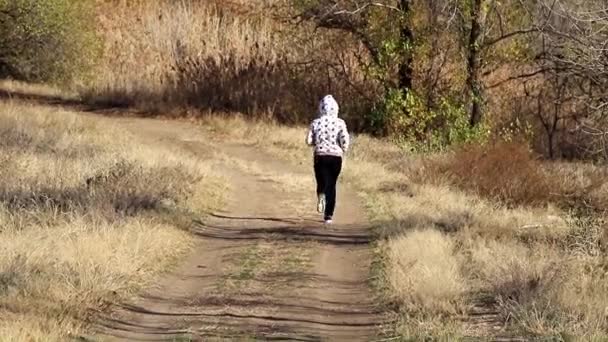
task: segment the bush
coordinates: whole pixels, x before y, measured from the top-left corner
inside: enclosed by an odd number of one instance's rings
[[[390,89],[382,100],[368,116],[369,124],[377,135],[388,135],[400,142],[421,152],[442,150],[450,146],[455,146],[468,143],[481,142],[486,141],[488,130],[485,125],[470,126],[467,113],[464,106],[449,98],[441,98],[435,108],[429,108],[424,102],[423,98],[412,91],[405,94],[400,89]]]
[[[509,142],[502,141],[483,145],[465,145],[451,152],[447,158],[426,158],[424,171],[416,175],[423,182],[428,181],[435,183],[447,182],[461,189],[474,192],[481,196],[499,201],[511,205],[543,205],[547,203],[553,203],[565,209],[581,209],[602,210],[608,200],[603,191],[608,185],[608,169],[599,166],[563,163],[545,163],[525,144],[513,141]]]
[[[482,195],[495,198],[510,204],[526,203],[531,204],[542,204],[550,194],[548,181],[544,176],[540,163],[526,146],[515,143],[499,143],[488,148],[478,145],[465,147],[455,152],[450,163],[448,172],[456,184],[463,188],[475,191]]]
[[[88,0],[0,0],[0,77],[8,77],[28,81],[40,81],[67,82],[84,73],[92,63],[98,49],[98,42],[96,38],[93,2]]]

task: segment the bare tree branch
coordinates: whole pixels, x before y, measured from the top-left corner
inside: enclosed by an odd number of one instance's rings
[[[521,74],[509,77],[493,84],[488,86],[488,89],[492,89],[503,85],[512,81],[525,79],[533,77],[539,75],[543,74],[551,70],[554,70],[554,68],[542,68],[544,69],[540,69],[533,72]]]
[[[484,43],[483,45],[483,49],[489,48],[498,43],[516,36],[530,34],[530,33],[539,32],[541,31],[541,29],[534,27],[533,28],[525,29],[518,30],[504,34],[499,37],[493,39]]]

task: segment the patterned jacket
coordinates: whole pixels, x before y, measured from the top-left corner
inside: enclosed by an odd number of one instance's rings
[[[342,119],[338,118],[339,107],[333,96],[327,95],[320,101],[319,108],[319,117],[312,122],[307,137],[307,144],[313,146],[315,155],[326,156],[333,156],[342,157],[344,153],[348,150],[350,142],[349,135],[346,124]]]

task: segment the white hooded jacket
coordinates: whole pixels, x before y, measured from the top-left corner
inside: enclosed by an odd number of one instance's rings
[[[342,157],[344,153],[348,150],[350,142],[349,135],[346,124],[342,119],[338,118],[339,108],[338,104],[331,95],[327,95],[320,101],[319,108],[319,117],[312,122],[307,137],[307,144],[313,146],[315,155],[326,156],[333,156]]]

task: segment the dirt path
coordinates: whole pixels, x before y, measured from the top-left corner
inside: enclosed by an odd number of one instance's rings
[[[135,133],[152,142],[168,144],[173,148],[186,149],[201,156],[208,156],[211,150],[221,153],[224,161],[218,165],[231,184],[228,204],[223,212],[214,214],[194,224],[192,230],[197,237],[196,246],[189,257],[176,269],[159,280],[158,284],[133,302],[117,305],[108,316],[99,322],[97,340],[229,340],[252,339],[304,341],[370,341],[375,339],[385,318],[374,304],[374,297],[368,286],[369,269],[372,257],[369,245],[370,232],[357,196],[341,187],[335,225],[324,227],[316,214],[309,213],[315,208],[309,171],[293,167],[251,147],[236,145],[211,146],[196,127],[181,123],[126,119],[121,122]]]

